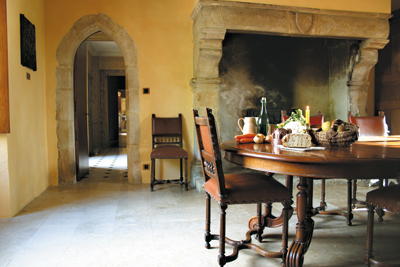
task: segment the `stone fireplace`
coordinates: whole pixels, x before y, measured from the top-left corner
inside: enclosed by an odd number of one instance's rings
[[[221,142],[233,138],[232,133],[238,134],[237,119],[246,115],[246,109],[259,108],[261,96],[268,96],[268,109],[287,109],[300,108],[304,110],[306,105],[311,105],[313,115],[320,109],[328,119],[342,118],[346,120],[348,111],[362,116],[366,116],[367,91],[370,85],[369,73],[378,60],[378,50],[382,49],[388,42],[390,14],[337,11],[294,7],[209,0],[200,0],[192,13],[194,46],[194,71],[191,83],[193,94],[193,108],[202,110],[205,106],[212,108],[218,122]],[[192,178],[199,177],[195,162],[192,166]]]

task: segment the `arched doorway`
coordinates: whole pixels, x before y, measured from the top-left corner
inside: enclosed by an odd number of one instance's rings
[[[75,157],[74,122],[73,81],[73,66],[75,53],[81,43],[89,36],[100,31],[109,36],[120,48],[123,54],[125,63],[127,112],[126,113],[128,119],[127,132],[128,181],[131,183],[141,183],[140,155],[139,151],[140,147],[140,125],[139,114],[140,110],[139,95],[138,69],[137,64],[137,51],[135,43],[131,36],[127,33],[126,29],[120,26],[105,14],[100,13],[96,15],[87,15],[78,20],[62,39],[57,49],[56,58],[59,64],[56,70],[56,77],[57,81],[56,90],[57,150],[58,148],[58,180],[59,184],[71,184],[76,183]]]

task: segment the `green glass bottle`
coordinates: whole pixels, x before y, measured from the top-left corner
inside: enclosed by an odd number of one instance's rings
[[[262,97],[261,104],[262,102],[262,106],[261,111],[257,120],[257,133],[261,133],[265,135],[266,137],[268,134],[269,126],[269,122],[267,110],[266,105],[266,97]]]

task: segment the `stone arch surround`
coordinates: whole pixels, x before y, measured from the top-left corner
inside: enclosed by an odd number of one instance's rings
[[[58,181],[60,185],[65,184],[72,184],[76,182],[75,151],[74,118],[73,68],[75,53],[79,46],[86,38],[95,33],[100,31],[109,36],[120,48],[123,54],[125,63],[127,106],[127,116],[128,120],[127,129],[128,134],[127,139],[128,175],[128,181],[131,183],[141,183],[140,155],[139,151],[140,147],[140,124],[139,115],[140,111],[138,69],[137,62],[137,50],[135,42],[127,32],[125,28],[120,26],[113,20],[104,13],[86,15],[79,19],[63,37],[58,47],[56,54],[56,58],[59,64],[56,69],[56,107],[58,164]]]

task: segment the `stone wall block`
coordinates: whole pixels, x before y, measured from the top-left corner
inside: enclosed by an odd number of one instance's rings
[[[100,29],[96,23],[98,15],[94,14],[90,14],[83,17],[76,21],[73,27],[75,29],[78,34],[80,39],[81,39],[81,42],[94,33],[100,31]]]
[[[75,143],[74,120],[65,120],[63,121],[57,121],[57,134],[58,132],[57,139],[57,147],[59,150],[63,150],[75,147]]]
[[[81,44],[80,37],[77,32],[76,29],[72,28],[68,33],[64,35],[56,52],[56,58],[58,62],[61,66],[65,65],[69,66],[73,66],[74,60],[74,56],[78,47]]]
[[[283,10],[274,10],[249,8],[235,7],[227,7],[222,9],[220,13],[223,18],[223,24],[226,29],[239,30],[244,30],[250,32],[256,32],[265,31],[266,26],[269,26],[266,32],[277,33],[288,33],[290,29],[288,22],[288,13]],[[205,27],[211,26],[207,22],[203,22]]]
[[[128,122],[127,129],[128,129],[127,134],[127,144],[130,145],[140,145],[141,135],[140,127],[137,126],[140,125],[140,120],[139,116],[129,116],[128,114],[128,119],[127,124]]]
[[[134,184],[138,184],[142,182],[141,172],[140,151],[140,146],[138,145],[129,145],[128,143],[127,148],[128,168],[128,182]]]
[[[195,77],[208,78],[215,78],[219,77],[219,70],[218,66],[222,56],[222,49],[220,50],[208,49],[200,49],[199,53],[197,71],[197,76]]]
[[[367,95],[369,83],[365,83],[364,85],[354,85],[350,86],[350,112],[354,115],[358,113],[361,116],[367,116],[367,107],[365,103],[367,102]]]
[[[61,65],[56,67],[56,80],[57,78],[56,88],[65,88],[63,89],[69,88],[73,89],[73,65]]]
[[[70,89],[58,89],[56,96],[56,119],[59,120],[63,121],[68,120],[74,120],[74,93],[72,88]]]
[[[103,13],[98,13],[97,18],[96,25],[99,27],[102,32],[111,37],[113,33],[114,32],[118,31],[120,27],[117,23],[108,16]]]
[[[64,149],[59,149],[58,152],[58,159],[59,157],[58,163],[59,185],[67,185],[74,184],[76,181],[76,171],[75,160],[76,162],[75,155],[75,149],[73,148],[68,148]]]
[[[113,39],[117,44],[120,48],[123,53],[123,54],[125,61],[126,68],[132,68],[137,67],[137,50],[136,45],[134,41],[131,36],[127,33],[126,29],[122,27],[120,27],[120,29],[112,34]]]
[[[132,91],[135,95],[136,94],[138,95],[134,97],[138,97],[139,92],[134,92],[139,90],[139,82],[138,69],[136,68],[127,68],[125,69],[126,77],[126,87],[130,89],[126,92],[129,93],[128,91]],[[134,99],[137,100],[138,102],[138,99]]]

